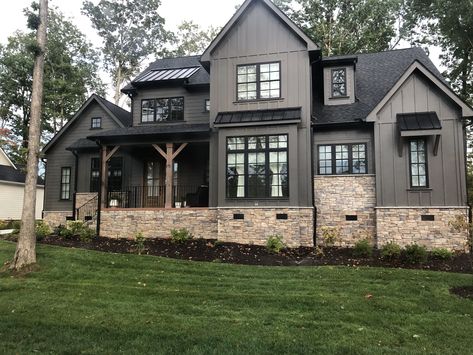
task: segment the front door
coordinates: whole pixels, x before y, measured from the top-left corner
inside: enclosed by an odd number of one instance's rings
[[[143,194],[144,207],[153,208],[160,208],[164,207],[165,199],[165,194],[164,171],[164,164],[159,161],[149,161],[145,163],[144,171],[145,183]]]

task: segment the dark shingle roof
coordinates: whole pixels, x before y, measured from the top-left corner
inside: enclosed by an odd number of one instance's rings
[[[407,49],[397,50],[375,53],[357,54],[356,74],[355,85],[356,102],[352,104],[327,106],[323,105],[323,97],[320,95],[314,95],[314,114],[316,124],[336,124],[363,121],[366,117],[386,95],[411,65],[416,61],[420,62],[423,65],[439,79],[445,83],[446,81],[424,51],[423,49],[417,47]],[[332,61],[338,57],[334,56],[327,59]],[[340,56],[341,59],[354,56]],[[322,78],[315,78],[319,80]]]
[[[418,112],[416,113],[397,114],[397,120],[399,128],[402,131],[427,130],[437,130],[443,128],[436,112]]]
[[[223,112],[218,114],[215,121],[215,124],[223,124],[246,123],[273,122],[278,121],[299,120],[301,117],[301,108],[289,108],[287,109],[281,109],[259,110],[245,111]]]
[[[103,98],[95,94],[96,98],[101,101],[102,104],[106,106],[125,127],[131,126],[132,124],[132,120],[131,113],[118,106]]]
[[[0,165],[0,181],[4,181],[20,183],[25,183],[26,175],[27,174],[20,169],[16,169],[10,166],[8,166]],[[40,177],[38,177],[37,182],[38,185],[44,185],[44,180]]]
[[[210,82],[210,77],[207,71],[202,66],[200,62],[200,54],[195,56],[193,56],[159,59],[152,63],[129,84],[122,89],[122,92],[127,92],[134,89],[138,85],[143,83],[142,78],[149,76],[151,72],[156,71],[174,69],[197,68],[199,69],[189,77],[179,79],[186,80],[186,86],[201,85],[208,85]],[[157,82],[154,80],[147,80],[146,83]]]
[[[98,149],[98,147],[96,143],[90,140],[85,138],[81,138],[76,141],[68,147],[67,146],[66,150],[74,151],[77,150],[96,149]]]

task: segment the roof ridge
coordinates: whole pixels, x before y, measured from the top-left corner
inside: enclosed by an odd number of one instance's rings
[[[374,52],[359,52],[344,54],[329,56],[323,58],[326,59],[339,57],[342,57],[368,55],[374,55],[378,54],[395,52],[411,50],[420,50],[426,54],[422,47],[418,46],[415,46],[406,48],[391,49],[382,51]]]
[[[126,109],[123,108],[118,105],[117,105],[103,97],[95,93],[92,95],[94,95],[99,98],[99,99],[104,101],[109,104],[113,105],[114,107],[118,108],[127,113],[131,113],[131,112],[126,110]]]

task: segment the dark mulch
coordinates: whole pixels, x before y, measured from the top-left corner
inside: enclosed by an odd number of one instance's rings
[[[410,263],[402,257],[392,260],[384,260],[379,256],[379,252],[375,250],[371,258],[354,258],[352,248],[323,248],[323,255],[317,254],[314,248],[302,247],[284,250],[279,254],[272,253],[263,246],[247,245],[232,243],[225,243],[213,240],[194,239],[181,243],[174,243],[169,239],[154,239],[145,241],[145,250],[142,254],[189,260],[252,265],[275,266],[311,266],[334,265],[403,268],[468,273],[473,273],[473,260],[471,254],[456,254],[451,260],[439,260],[430,256],[427,262],[419,264]],[[95,238],[87,243],[75,237],[66,239],[56,236],[50,236],[43,239],[38,243],[116,253],[137,253],[137,245],[135,241],[124,239]],[[13,241],[15,237],[11,236],[6,238]]]
[[[458,287],[455,287],[450,289],[450,293],[454,294],[463,298],[473,299],[473,286],[462,286]]]

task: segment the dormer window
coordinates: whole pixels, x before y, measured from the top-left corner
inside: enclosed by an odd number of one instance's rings
[[[263,100],[270,99],[277,99],[281,97],[280,84],[280,62],[274,62],[272,63],[265,63],[249,65],[241,65],[237,66],[237,100],[240,101]]]
[[[345,68],[338,68],[336,69],[332,69],[331,75],[332,81],[332,97],[336,98],[337,97],[347,97],[347,93],[346,70]]]

